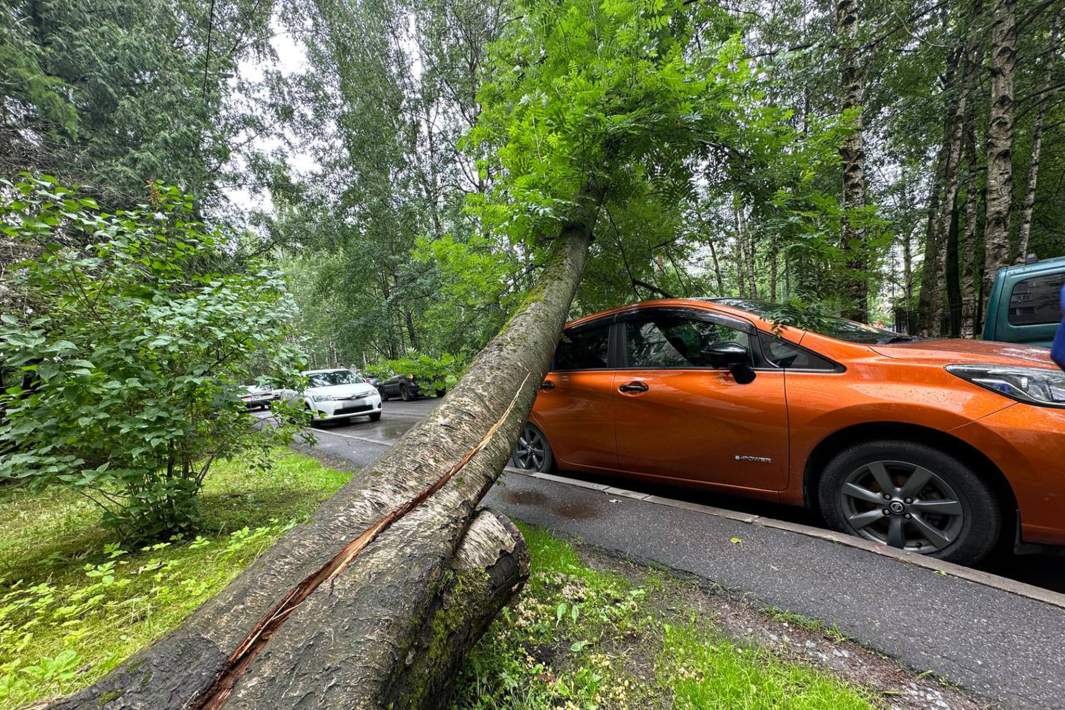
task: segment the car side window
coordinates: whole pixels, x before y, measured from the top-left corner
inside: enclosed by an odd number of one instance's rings
[[[750,341],[747,333],[720,323],[680,313],[664,311],[654,311],[641,315],[625,323],[626,362],[628,367],[661,369],[678,368],[712,368],[710,351],[713,347],[728,343],[736,343],[750,351]]]
[[[837,371],[838,367],[834,363],[784,339],[761,331],[759,335],[763,355],[773,366],[784,369]]]
[[[556,349],[553,370],[603,369],[609,367],[609,323],[605,325],[583,329],[573,332],[564,332]]]
[[[1065,274],[1060,273],[1047,276],[1029,278],[1019,282],[1014,286],[1010,296],[1008,311],[1008,321],[1010,325],[1020,326],[1029,325],[1040,325],[1057,323],[1061,320],[1060,299],[1059,295],[1065,278]]]

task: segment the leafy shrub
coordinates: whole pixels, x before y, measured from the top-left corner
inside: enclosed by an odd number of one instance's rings
[[[294,309],[280,274],[253,264],[238,272],[226,254],[224,236],[195,220],[191,199],[174,188],[151,185],[149,204],[111,214],[50,178],[24,178],[17,183],[0,182],[0,231],[7,240],[26,244],[34,256],[13,267],[11,288],[17,305],[0,320],[0,369],[5,373],[0,410],[0,479],[27,479],[35,485],[68,484],[104,508],[105,521],[130,539],[160,539],[195,531],[198,519],[197,495],[213,462],[255,450],[265,466],[267,447],[293,434],[296,413],[283,413],[281,427],[251,427],[241,400],[242,386],[262,376],[280,384],[295,382],[301,358],[292,336]]]
[[[396,374],[408,376],[412,374],[424,393],[429,393],[449,389],[456,384],[464,368],[455,356],[448,354],[435,358],[429,355],[416,353],[403,358],[380,360],[363,368],[364,373],[382,379],[386,379]]]

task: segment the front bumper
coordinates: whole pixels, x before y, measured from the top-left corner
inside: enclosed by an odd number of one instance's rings
[[[1065,506],[1065,410],[1017,403],[956,429],[952,432],[986,455],[1005,475],[1016,497],[1020,516],[1021,536],[1024,542],[1058,545],[1065,545],[1065,519],[1061,512]]]
[[[358,399],[316,401],[312,403],[313,416],[316,421],[324,421],[340,419],[355,416],[366,416],[381,412],[382,407],[380,394],[375,393]]]
[[[241,398],[245,405],[250,409],[260,407],[267,407],[273,402],[279,399],[278,395],[274,394],[268,394],[264,395],[251,397],[243,397]]]

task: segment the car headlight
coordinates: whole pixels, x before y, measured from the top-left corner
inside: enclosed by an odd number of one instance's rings
[[[313,401],[318,402],[329,401],[333,401],[337,398],[335,396],[326,394],[312,394],[311,397]]]
[[[946,368],[949,372],[970,382],[1020,402],[1051,407],[1065,408],[1065,372],[1047,369],[992,365],[951,365]]]

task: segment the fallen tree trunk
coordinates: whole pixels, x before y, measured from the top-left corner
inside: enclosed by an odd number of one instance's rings
[[[445,703],[455,669],[499,608],[521,584],[526,570],[520,535],[505,519],[480,513],[472,526],[476,505],[502,471],[546,371],[582,271],[599,201],[584,193],[574,216],[553,242],[545,270],[524,305],[478,357],[442,405],[412,429],[376,463],[363,471],[317,511],[309,522],[291,531],[179,628],[133,658],[92,687],[53,704],[57,708],[144,708],[437,707]]]

